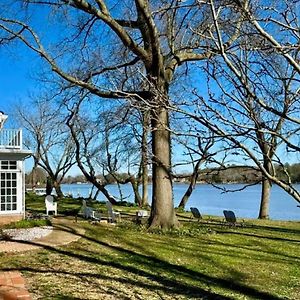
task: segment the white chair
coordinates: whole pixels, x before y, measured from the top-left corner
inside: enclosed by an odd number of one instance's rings
[[[110,201],[107,201],[106,204],[108,212],[108,221],[111,221],[109,222],[115,223],[116,219],[117,218],[119,222],[121,217],[120,212],[118,212],[114,211],[112,205]]]
[[[99,221],[101,220],[101,216],[99,212],[98,214],[92,207],[87,206],[86,201],[87,200],[83,200],[82,203],[83,203],[82,207],[83,213],[83,217],[86,219],[91,219]]]
[[[138,216],[136,217],[144,218],[148,217],[148,211],[144,210],[138,210],[136,214]]]
[[[138,210],[136,213],[136,220],[137,224],[145,224],[147,221],[149,216],[148,211],[144,210]]]
[[[57,215],[57,202],[54,202],[54,199],[52,195],[48,195],[45,197],[46,213],[48,216],[50,211],[54,212],[54,215]]]

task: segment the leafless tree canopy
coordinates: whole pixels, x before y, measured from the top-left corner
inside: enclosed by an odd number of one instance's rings
[[[152,226],[169,227],[177,226],[172,195],[171,132],[169,116],[170,109],[183,113],[212,132],[215,138],[225,137],[226,142],[238,149],[259,166],[267,181],[275,182],[299,200],[299,195],[295,189],[290,189],[289,184],[276,179],[272,164],[279,161],[276,151],[280,145],[285,145],[289,150],[298,151],[299,147],[294,137],[300,123],[298,114],[299,82],[299,1],[204,0],[147,1],[143,0],[119,1],[89,0],[58,0],[40,1],[28,0],[15,2],[11,7],[5,6],[9,1],[5,1],[0,18],[0,42],[5,45],[19,40],[40,57],[56,76],[63,80],[62,90],[77,88],[95,96],[98,102],[106,99],[126,101],[144,117],[149,116],[152,150],[153,196],[150,222]],[[178,99],[171,98],[178,81],[188,77],[180,76],[182,70],[198,77],[200,87],[194,94],[188,85],[183,94],[188,107],[176,106]]]

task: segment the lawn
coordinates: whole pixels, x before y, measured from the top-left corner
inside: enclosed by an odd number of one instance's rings
[[[63,247],[50,247],[37,251],[0,256],[0,266],[2,270],[19,270],[26,278],[29,290],[35,299],[300,299],[300,260],[299,256],[300,236],[300,222],[287,222],[246,220],[244,227],[231,227],[224,225],[221,219],[208,217],[199,222],[190,218],[190,213],[180,214],[181,228],[168,232],[149,232],[145,227],[134,224],[131,217],[138,208],[116,207],[120,210],[126,212],[126,217],[122,217],[122,222],[116,225],[104,224],[92,224],[79,218],[74,225],[85,228],[85,233],[79,241]],[[75,211],[80,209],[80,201],[65,198],[58,204],[58,211],[70,216]],[[33,210],[42,211],[42,198],[30,198],[27,203],[27,207]],[[105,211],[105,205],[96,205],[99,210]]]

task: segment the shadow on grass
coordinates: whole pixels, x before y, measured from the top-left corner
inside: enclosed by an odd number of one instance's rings
[[[132,284],[132,285],[151,290],[160,290],[163,292],[182,295],[188,297],[201,297],[207,299],[233,299],[227,296],[219,295],[209,290],[212,288],[221,288],[230,292],[235,292],[240,294],[258,299],[262,299],[279,300],[280,298],[269,293],[260,291],[252,287],[242,284],[234,282],[231,278],[229,279],[220,278],[205,274],[188,268],[184,266],[173,264],[156,257],[143,254],[98,240],[98,239],[77,233],[72,227],[64,226],[60,226],[59,229],[71,232],[91,242],[129,256],[132,260],[130,264],[125,265],[118,261],[112,259],[107,261],[101,257],[95,257],[95,255],[89,255],[77,253],[67,250],[50,246],[41,245],[40,243],[31,241],[18,241],[22,243],[41,246],[45,249],[59,254],[75,258],[88,263],[114,268],[123,272],[126,272],[143,277],[148,280],[150,279],[152,284],[146,283],[141,280],[134,280],[125,274],[124,278],[120,278],[110,277],[102,274],[78,273],[74,273],[70,272],[70,274],[78,276],[93,276],[104,279],[108,279],[122,283]],[[37,270],[33,268],[15,268],[20,271],[41,272],[41,270]],[[197,281],[203,286],[207,286],[207,290],[192,283],[187,283],[182,280],[189,281]],[[65,272],[55,270],[53,273]],[[9,268],[5,270],[13,270],[13,268]]]
[[[300,243],[300,240],[291,239],[279,237],[266,236],[260,235],[253,233],[240,232],[234,231],[220,231],[221,234],[226,234],[239,235],[246,236],[254,238],[265,239],[284,242]]]
[[[200,222],[189,219],[191,220],[180,220],[184,223],[189,223],[198,226],[202,226],[214,230],[218,233],[223,234],[233,234],[244,235],[246,236],[272,240],[279,241],[298,243],[300,243],[300,239],[299,238],[300,234],[300,230],[294,229],[285,228],[269,226],[264,226],[249,224],[237,223],[243,226],[231,226],[221,221],[217,220],[200,220]],[[266,236],[259,234],[246,232],[248,231],[246,230],[259,231],[257,232],[264,231],[264,232],[269,231],[271,235],[271,233],[280,233],[293,235],[297,238],[293,239],[284,237],[280,237]],[[236,232],[235,229],[242,229]],[[232,229],[229,232],[228,229]]]
[[[265,225],[263,226],[255,224],[256,225],[251,225],[251,228],[259,230],[268,230],[272,232],[286,233],[291,234],[295,234],[299,236],[300,234],[300,230],[296,229],[285,228],[279,227],[269,226]]]

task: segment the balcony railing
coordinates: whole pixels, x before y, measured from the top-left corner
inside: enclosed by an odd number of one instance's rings
[[[22,130],[20,129],[3,129],[1,130],[0,131],[0,149],[6,148],[11,149],[21,149],[22,147]]]

